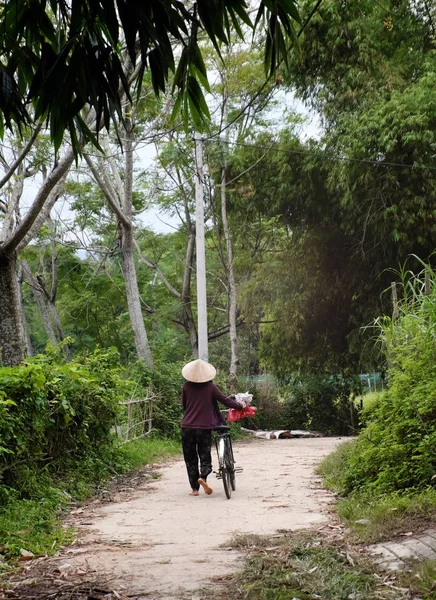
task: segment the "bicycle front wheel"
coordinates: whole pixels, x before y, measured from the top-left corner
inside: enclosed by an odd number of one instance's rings
[[[236,486],[235,473],[234,462],[231,449],[227,444],[226,450],[226,454],[225,458],[226,468],[228,472],[229,477],[229,481],[231,486],[232,491],[236,491]]]
[[[229,499],[231,498],[231,491],[232,489],[230,475],[229,471],[226,466],[224,466],[221,471],[223,484],[226,497]]]
[[[229,478],[231,486],[232,491],[235,491],[236,489],[236,483],[234,466],[233,465],[230,469],[229,467]]]

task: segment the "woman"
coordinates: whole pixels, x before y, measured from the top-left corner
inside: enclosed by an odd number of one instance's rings
[[[184,414],[181,424],[182,430],[182,447],[189,480],[192,490],[189,495],[198,496],[200,484],[208,495],[212,494],[213,490],[207,483],[207,477],[212,471],[211,447],[212,439],[212,430],[224,423],[217,402],[219,401],[229,408],[242,409],[246,406],[245,402],[237,402],[234,397],[225,396],[212,381],[216,374],[216,368],[203,360],[199,359],[188,363],[182,368],[182,375],[187,380],[183,386],[182,393],[182,403]]]

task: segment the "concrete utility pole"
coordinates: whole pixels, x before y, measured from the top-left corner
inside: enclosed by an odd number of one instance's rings
[[[207,314],[206,277],[205,243],[204,234],[204,201],[203,196],[204,182],[203,159],[203,142],[200,134],[197,131],[194,135],[195,145],[195,168],[196,210],[196,263],[197,285],[198,338],[198,357],[208,362],[208,337]]]

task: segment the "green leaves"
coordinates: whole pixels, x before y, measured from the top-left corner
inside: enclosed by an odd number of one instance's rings
[[[118,411],[118,402],[131,393],[132,383],[121,376],[118,353],[111,349],[104,351],[97,350],[82,360],[65,364],[58,349],[49,348],[46,355],[40,355],[28,360],[27,364],[14,368],[0,368],[0,469],[7,467],[4,472],[5,483],[13,487],[18,487],[24,483],[20,479],[20,470],[14,468],[14,461],[18,460],[29,468],[33,465],[61,472],[69,462],[101,453],[112,446],[111,430],[114,425]]]
[[[367,412],[366,419],[369,424],[360,436],[348,462],[346,474],[347,492],[357,489],[374,490],[380,493],[406,490],[412,488],[424,490],[428,488],[436,471],[436,461],[434,453],[434,445],[436,437],[436,351],[435,346],[436,316],[436,292],[434,272],[427,266],[427,276],[423,273],[410,279],[410,272],[404,287],[404,299],[400,302],[398,319],[393,322],[389,319],[378,321],[388,363],[389,388]]]
[[[208,91],[207,76],[200,45],[200,33],[204,32],[219,54],[221,44],[228,44],[233,29],[243,38],[242,24],[251,28],[249,10],[244,0],[199,0],[190,7],[179,0],[149,0],[143,3],[132,0],[74,0],[67,4],[53,0],[48,4],[42,0],[9,0],[0,11],[0,25],[2,32],[0,79],[0,133],[14,122],[20,127],[29,121],[27,103],[33,102],[37,118],[42,116],[47,118],[55,148],[59,148],[65,130],[69,129],[75,150],[80,152],[81,136],[89,141],[89,130],[77,128],[77,117],[87,104],[94,108],[98,119],[102,118],[106,127],[122,118],[120,89],[130,98],[130,84],[126,78],[125,52],[121,46],[122,42],[133,66],[137,65],[137,92],[139,96],[144,70],[149,69],[155,95],[165,91],[171,72],[175,72],[176,111],[181,108],[185,124],[191,117],[197,128],[210,118],[203,90]],[[269,0],[261,2],[258,14],[266,17],[267,43],[265,59],[268,73],[272,74],[280,62],[288,60],[289,43],[295,40],[294,21],[300,22],[295,0]],[[182,50],[177,64],[173,48],[175,43]]]

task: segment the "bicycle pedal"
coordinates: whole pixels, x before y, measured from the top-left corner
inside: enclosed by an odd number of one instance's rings
[[[237,473],[239,473],[243,472],[243,468],[241,467],[235,467],[234,471]]]

